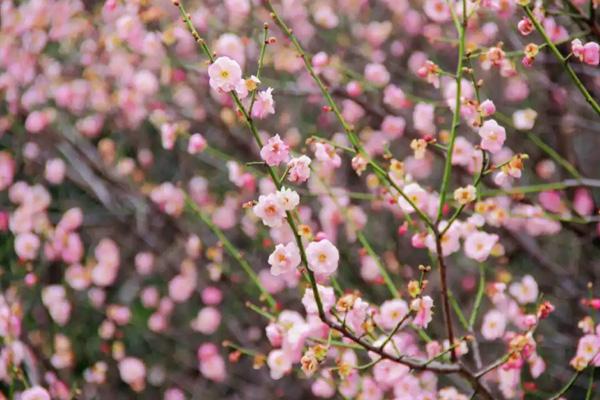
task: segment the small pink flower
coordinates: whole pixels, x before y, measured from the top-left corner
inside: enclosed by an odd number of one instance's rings
[[[285,142],[281,140],[280,136],[277,134],[270,138],[267,142],[262,148],[260,153],[261,158],[270,166],[276,166],[283,162],[287,161],[289,156],[289,146]]]
[[[272,95],[273,88],[269,88],[263,91],[258,92],[252,111],[252,117],[263,119],[268,115],[275,113],[273,96]]]
[[[37,235],[27,232],[25,233],[21,233],[16,236],[14,243],[14,247],[18,257],[22,260],[32,260],[36,258],[40,247],[40,240]]]
[[[404,213],[409,214],[415,212],[413,205],[420,209],[422,209],[427,202],[428,197],[428,193],[417,183],[410,183],[403,188],[403,192],[406,197],[411,201],[409,202],[404,196],[398,195],[398,204]]]
[[[501,312],[497,310],[490,310],[485,316],[482,325],[481,332],[483,337],[487,340],[494,340],[502,337],[505,331],[506,327],[506,316]]]
[[[270,374],[272,379],[277,380],[279,379],[292,370],[292,362],[289,356],[282,350],[277,349],[270,352],[267,359],[267,363],[270,369]]]
[[[260,218],[261,218],[264,224],[270,227],[275,228],[281,226],[283,220],[286,216],[285,209],[277,193],[272,193],[268,195],[260,195],[258,202],[253,208],[254,213]]]
[[[595,42],[589,42],[584,45],[583,52],[583,62],[589,65],[597,66],[600,62],[600,45]]]
[[[162,147],[167,150],[172,150],[175,144],[176,139],[177,135],[177,127],[173,124],[168,124],[166,123],[161,125],[160,130]]]
[[[390,74],[384,65],[376,63],[370,63],[365,66],[364,74],[366,79],[370,82],[377,86],[383,86],[387,85],[390,79]]]
[[[399,110],[406,107],[408,105],[408,101],[405,94],[401,88],[391,84],[385,87],[384,92],[383,103],[396,110]]]
[[[146,375],[146,368],[144,364],[140,359],[133,357],[125,357],[120,361],[118,366],[120,375],[122,380],[128,384],[133,387],[143,388]]]
[[[430,296],[424,296],[424,297],[413,300],[411,304],[411,309],[417,313],[413,319],[413,324],[417,326],[422,328],[426,328],[432,319],[432,315],[433,301]]]
[[[448,3],[443,0],[426,0],[423,5],[424,12],[429,18],[435,22],[441,23],[447,21],[451,18],[451,11],[448,5]]]
[[[208,306],[201,309],[194,320],[192,320],[191,325],[192,329],[206,335],[209,335],[215,332],[218,328],[221,322],[221,313],[216,308]]]
[[[271,266],[271,273],[276,276],[289,273],[295,271],[301,260],[299,250],[297,246],[294,242],[290,242],[286,245],[280,244],[277,245],[273,253],[269,256],[268,261]]]
[[[571,50],[574,56],[577,58],[581,61],[583,61],[584,47],[582,41],[579,39],[573,39],[571,43]]]
[[[496,109],[495,105],[492,100],[487,99],[480,104],[480,108],[481,112],[484,117],[488,117],[495,113]]]
[[[364,92],[360,83],[356,81],[350,81],[346,86],[346,91],[350,97],[355,97],[359,96]]]
[[[12,184],[14,178],[15,168],[15,163],[13,158],[11,154],[5,151],[0,151],[0,191],[5,189]]]
[[[533,32],[534,28],[533,24],[529,18],[525,17],[520,21],[519,20],[518,27],[517,25],[519,31],[522,35],[526,36]]]
[[[194,133],[196,134],[191,135],[188,142],[188,147],[187,149],[188,153],[193,155],[196,154],[200,153],[206,148],[207,144],[207,143],[203,136],[199,133]]]
[[[482,139],[481,144],[481,148],[490,152],[493,153],[500,151],[503,145],[506,138],[506,133],[504,128],[498,124],[495,120],[491,119],[484,122],[480,128],[478,134]]]
[[[51,400],[50,395],[47,390],[39,386],[34,386],[28,389],[27,389],[21,393],[20,400]]]
[[[339,253],[337,248],[327,239],[316,242],[312,242],[307,246],[306,251],[309,269],[318,274],[328,276],[332,274],[337,270],[339,259]]]
[[[311,159],[307,156],[303,155],[296,158],[291,159],[287,164],[288,168],[288,181],[295,183],[301,183],[306,181],[310,176],[310,167]]]
[[[218,58],[208,67],[209,83],[214,90],[222,92],[229,92],[235,89],[242,78],[242,72],[239,64],[231,58],[224,56]]]
[[[335,304],[336,300],[334,291],[332,287],[323,286],[318,284],[317,286],[317,290],[321,299],[323,308],[327,314]],[[306,310],[307,314],[318,314],[318,307],[314,295],[314,291],[309,286],[305,291],[304,295],[302,299],[302,303]]]
[[[418,103],[415,107],[413,111],[413,123],[415,128],[419,133],[423,135],[428,134],[434,134],[436,129],[435,128],[434,119],[435,109],[434,105],[425,103]]]
[[[405,318],[409,311],[407,303],[401,299],[395,299],[386,301],[381,305],[379,314],[377,316],[376,322],[383,328],[389,330],[394,329],[399,322],[404,318]]]
[[[315,143],[315,157],[325,165],[331,168],[337,168],[341,166],[341,158],[336,152],[334,147],[328,143]]]
[[[527,275],[519,282],[512,283],[509,289],[509,293],[516,298],[519,303],[522,304],[532,303],[536,301],[538,297],[539,291],[537,283],[533,277],[529,275]]]
[[[146,275],[150,274],[153,270],[154,264],[154,255],[149,252],[141,252],[137,253],[134,259],[134,263],[137,271],[140,275]]]
[[[496,244],[498,240],[498,235],[488,233],[480,231],[475,231],[467,236],[464,246],[465,255],[479,262],[485,261],[488,257],[492,249]]]
[[[208,305],[216,305],[220,304],[223,298],[223,294],[219,288],[212,286],[208,286],[202,290],[201,297],[203,302]]]
[[[387,115],[384,119],[381,125],[381,130],[385,135],[391,139],[395,139],[403,136],[406,124],[405,118],[399,116],[395,116]]]
[[[45,177],[48,182],[54,185],[60,184],[64,179],[66,171],[66,164],[62,159],[58,158],[54,158],[47,161],[45,167]]]

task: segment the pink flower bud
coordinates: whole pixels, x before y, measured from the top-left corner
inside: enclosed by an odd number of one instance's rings
[[[480,110],[484,117],[488,117],[494,114],[496,110],[495,104],[491,100],[487,99],[480,104]]]
[[[533,32],[534,28],[533,24],[529,18],[524,17],[518,24],[518,29],[521,34],[525,36],[528,35]]]
[[[200,153],[206,148],[207,144],[206,140],[204,138],[201,134],[197,133],[195,133],[189,138],[188,147],[187,149],[188,153],[193,155],[196,154]]]
[[[346,91],[350,96],[355,97],[356,97],[362,94],[363,90],[362,91],[362,87],[359,82],[355,81],[350,81],[346,86]]]

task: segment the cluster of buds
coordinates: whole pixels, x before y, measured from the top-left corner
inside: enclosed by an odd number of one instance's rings
[[[368,164],[368,160],[363,156],[359,154],[352,158],[351,163],[352,167],[359,177],[360,176],[361,176],[364,171],[365,171]]]
[[[504,369],[520,369],[522,366],[524,361],[535,353],[536,345],[532,337],[531,332],[524,334],[518,334],[511,338],[509,342],[509,356],[507,362],[503,366]]]
[[[427,149],[428,142],[424,139],[418,138],[420,139],[413,139],[410,144],[411,149],[413,150],[415,159],[419,160],[424,158],[426,149]]]
[[[302,370],[309,378],[315,373],[317,369],[319,364],[325,359],[328,350],[326,346],[318,344],[312,347],[311,347],[305,352],[300,361]]]
[[[395,180],[401,180],[404,178],[405,172],[405,168],[404,163],[396,159],[392,159],[390,162],[389,171],[390,176]]]
[[[530,67],[532,66],[535,59],[535,58],[539,52],[539,48],[536,44],[532,43],[530,43],[525,47],[524,51],[524,55],[525,54],[522,60],[522,65],[526,67]]]
[[[502,43],[490,48],[484,56],[486,61],[493,66],[500,67],[505,59],[505,53],[502,48]]]
[[[432,84],[435,88],[439,88],[440,78],[439,78],[441,70],[439,66],[433,62],[428,59],[417,71],[417,75],[421,78],[426,80],[428,83]]]
[[[529,159],[529,155],[520,153],[513,156],[509,162],[502,166],[502,172],[515,178],[520,178],[522,173],[523,167],[524,169],[523,160]]]
[[[552,313],[555,309],[554,305],[548,301],[544,301],[544,302],[540,304],[538,308],[537,315],[539,319],[544,319],[548,317],[550,313]]]

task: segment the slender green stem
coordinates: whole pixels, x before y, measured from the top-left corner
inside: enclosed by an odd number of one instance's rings
[[[587,391],[585,400],[592,400],[594,381],[595,369],[592,365],[590,373],[590,377]]]
[[[582,374],[583,370],[581,371],[577,371],[571,378],[563,388],[562,388],[549,399],[550,400],[556,400],[563,396],[574,384],[580,375]]]
[[[462,88],[463,66],[465,52],[466,18],[466,5],[465,0],[463,2],[463,20],[461,24],[453,12],[453,17],[459,36],[459,42],[458,57],[455,82],[456,86],[455,105],[451,125],[450,136],[440,191],[440,199],[436,224],[439,224],[443,215],[443,207],[446,200],[446,194],[450,179],[452,164],[452,156],[458,128],[461,116],[460,114],[462,101],[461,102]]]
[[[360,242],[367,252],[373,259],[377,266],[391,295],[396,298],[400,297],[399,292],[392,280],[387,270],[381,261],[379,257],[375,252],[370,244],[362,232],[358,230],[357,237]]]
[[[475,300],[472,312],[469,319],[468,326],[469,331],[473,331],[474,326],[481,306],[483,297],[485,290],[485,266],[482,262],[479,267],[480,269],[480,276],[478,289]]]
[[[569,179],[562,181],[549,183],[545,183],[501,189],[488,190],[482,191],[481,195],[484,197],[512,194],[519,194],[536,193],[549,190],[561,190],[573,187],[581,186],[599,188],[600,186],[600,180],[581,178],[583,179]]]
[[[258,65],[256,75],[257,79],[261,80],[260,79],[262,71],[264,64],[264,58],[266,51],[268,36],[268,28],[269,30],[268,24],[265,23],[263,29],[263,42],[262,40],[258,61]],[[252,112],[255,103],[258,90],[255,90],[252,92],[250,104],[248,110],[248,114],[252,116]]]
[[[558,60],[563,66],[569,76],[580,92],[596,113],[600,116],[600,106],[585,87],[577,75],[569,64],[566,58],[564,57],[550,38],[543,27],[534,15],[528,6],[523,6],[524,11],[542,37]]]
[[[454,295],[451,291],[449,291],[448,296],[453,309],[457,315],[460,322],[464,329],[468,331],[469,329],[469,325],[463,312],[457,300]]]

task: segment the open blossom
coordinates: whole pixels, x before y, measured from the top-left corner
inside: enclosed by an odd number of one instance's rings
[[[573,55],[580,60],[580,61],[590,65],[598,65],[600,62],[600,45],[595,42],[589,42],[584,45],[580,39],[574,39],[571,43]]]
[[[267,195],[262,195],[259,197],[258,202],[253,208],[254,213],[260,218],[261,218],[264,224],[270,227],[275,228],[281,226],[282,222],[286,215],[284,206],[278,193],[274,192]]]
[[[384,90],[383,99],[383,103],[396,110],[399,110],[407,106],[408,101],[405,94],[401,88],[390,83]]]
[[[454,191],[454,198],[459,204],[464,205],[468,204],[476,199],[476,192],[477,194],[476,188],[472,185],[466,185],[468,186],[459,188]]]
[[[405,318],[409,311],[407,303],[401,299],[395,299],[386,301],[381,305],[379,313],[376,320],[377,322],[382,328],[390,330],[395,328],[396,325]]]
[[[47,161],[45,167],[45,177],[48,182],[52,184],[57,185],[61,183],[64,179],[66,171],[66,163],[62,159],[58,158],[54,158]]]
[[[290,211],[296,208],[299,203],[299,196],[296,191],[283,187],[276,193],[285,211]]]
[[[277,349],[271,351],[268,356],[267,361],[270,371],[271,378],[276,380],[281,378],[284,375],[291,371],[292,366],[292,362],[288,354],[282,350]]]
[[[220,324],[221,320],[221,314],[218,309],[214,307],[209,306],[201,309],[198,313],[196,317],[191,323],[191,327],[195,330],[206,335],[209,335],[215,332],[218,328]]]
[[[340,156],[336,152],[334,147],[328,143],[315,143],[315,157],[324,164],[332,168],[337,168],[341,166],[341,160]]]
[[[385,86],[389,82],[390,78],[390,74],[383,64],[371,63],[365,66],[364,74],[366,79],[370,82],[378,86]]]
[[[310,167],[311,159],[307,156],[303,155],[297,158],[293,158],[287,163],[288,171],[288,181],[295,183],[301,183],[306,181],[310,176]]]
[[[448,3],[443,0],[426,0],[423,4],[423,8],[426,15],[434,21],[439,23],[447,21],[451,18],[451,11],[448,5]]]
[[[323,309],[327,314],[334,305],[336,301],[334,289],[332,287],[324,286],[317,284],[317,290],[321,299]],[[314,292],[311,287],[307,287],[303,297],[302,302],[308,314],[318,314],[318,307],[315,299]]]
[[[417,313],[413,319],[413,324],[417,326],[422,328],[426,328],[432,319],[432,315],[433,301],[431,297],[427,296],[422,296],[424,297],[415,299],[411,303],[411,309]]]
[[[201,374],[208,379],[217,382],[222,382],[225,380],[226,376],[225,362],[219,353],[217,347],[211,343],[204,343],[198,348],[197,355],[199,363],[199,369]]]
[[[47,390],[39,386],[34,386],[27,389],[21,393],[20,398],[22,400],[49,400],[51,399],[50,395]]]
[[[496,109],[495,105],[492,100],[487,99],[481,103],[479,107],[479,108],[481,112],[484,117],[488,117],[495,113]]]
[[[266,117],[267,115],[275,113],[274,104],[272,93],[273,89],[269,87],[269,88],[263,91],[258,92],[256,96],[256,100],[253,106],[252,111],[252,117],[262,119]]]
[[[482,138],[481,143],[481,148],[490,152],[495,153],[499,151],[502,147],[506,138],[506,133],[504,128],[498,124],[495,120],[491,119],[484,122],[482,126],[479,128],[478,135]]]
[[[498,235],[494,234],[490,234],[480,231],[475,231],[467,236],[464,246],[465,255],[479,262],[485,261],[488,257],[491,251],[498,241]]]
[[[146,372],[146,368],[144,364],[140,359],[133,357],[126,357],[119,362],[119,369],[120,375],[122,380],[127,383],[134,388],[143,389]]]
[[[225,56],[223,56],[218,58],[208,67],[209,81],[210,86],[215,90],[223,92],[229,92],[235,89],[241,80],[242,78],[242,73],[240,65],[232,59]]]
[[[535,123],[538,113],[534,110],[529,108],[522,110],[518,110],[513,113],[513,123],[517,129],[522,130],[531,130]]]
[[[261,148],[260,155],[263,160],[270,166],[276,166],[283,162],[287,161],[289,156],[289,146],[285,142],[281,140],[280,136],[277,134],[270,138],[265,145]]]
[[[15,251],[21,260],[32,260],[36,258],[40,247],[40,240],[37,235],[27,232],[25,233],[21,233],[16,236],[14,243]]]
[[[404,213],[411,213],[415,212],[414,205],[421,210],[427,201],[428,195],[426,191],[417,183],[410,183],[403,188],[403,192],[410,201],[410,202],[403,196],[398,196],[398,204]]]
[[[339,259],[339,253],[337,248],[327,239],[324,239],[317,242],[312,242],[307,246],[306,251],[309,269],[318,274],[328,276],[332,274],[337,270]]]
[[[269,256],[268,261],[271,267],[271,274],[276,276],[294,271],[301,261],[298,247],[293,241],[285,245],[281,244],[277,245],[273,253]]]
[[[505,331],[507,322],[505,314],[497,310],[490,310],[485,316],[482,325],[481,332],[483,337],[487,340],[494,340],[502,337]]]
[[[596,366],[600,366],[600,336],[598,335],[589,334],[584,336],[579,340],[576,354],[575,359],[578,359],[577,363],[584,367],[590,364]],[[576,369],[581,370],[577,365],[573,365]]]
[[[520,282],[515,282],[510,286],[509,290],[510,294],[516,298],[519,303],[524,304],[536,302],[539,292],[537,283],[533,277],[529,275],[525,275]]]

